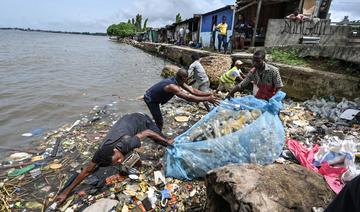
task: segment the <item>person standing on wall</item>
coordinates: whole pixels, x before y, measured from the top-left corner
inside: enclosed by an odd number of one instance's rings
[[[224,16],[222,17],[222,21],[221,23],[216,26],[218,27],[216,27],[219,32],[218,35],[218,50],[220,53],[221,49],[221,44],[223,44],[224,51],[225,55],[227,51],[227,32],[228,26],[226,22],[226,16]]]
[[[179,31],[179,45],[184,45],[184,39],[185,31],[184,27],[181,27]]]

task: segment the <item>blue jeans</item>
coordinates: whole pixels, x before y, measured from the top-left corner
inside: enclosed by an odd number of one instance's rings
[[[223,43],[224,50],[226,53],[227,49],[227,36],[225,35],[218,34],[218,49],[220,52],[221,48],[221,44]]]

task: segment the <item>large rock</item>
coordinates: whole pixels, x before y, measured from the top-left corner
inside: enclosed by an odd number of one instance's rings
[[[211,84],[216,85],[218,85],[218,81],[221,75],[226,71],[231,68],[232,62],[231,56],[227,55],[223,55],[217,54],[218,55],[213,55],[205,57],[201,57],[200,62],[203,66],[209,78]]]
[[[253,164],[246,164],[240,165],[236,164],[233,164],[210,171],[206,177],[207,197],[206,211],[311,211],[311,207],[326,207],[330,201],[334,198],[334,194],[326,184],[321,175],[314,173],[299,165],[286,165],[274,164],[266,166],[262,166]]]

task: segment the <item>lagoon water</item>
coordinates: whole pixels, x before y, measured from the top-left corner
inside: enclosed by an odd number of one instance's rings
[[[21,135],[34,129],[41,128],[48,130],[53,130],[67,123],[72,123],[78,119],[81,113],[85,113],[95,106],[102,106],[115,102],[121,113],[143,111],[147,110],[143,102],[130,100],[142,95],[147,88],[160,79],[160,71],[166,62],[131,46],[110,41],[106,36],[95,36],[16,31],[12,30],[0,30],[0,146],[21,148],[30,146],[35,142],[41,142],[42,136],[28,138]]]

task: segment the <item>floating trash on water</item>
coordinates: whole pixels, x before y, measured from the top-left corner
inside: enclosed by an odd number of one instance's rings
[[[32,157],[31,161],[34,162],[44,160],[44,156],[42,155],[38,156],[36,156]]]
[[[31,157],[31,154],[29,154],[25,152],[17,152],[19,153],[14,153],[9,156],[10,159],[13,160],[18,161],[22,161],[27,159]]]
[[[42,128],[36,128],[38,129],[34,129],[27,133],[23,133],[22,136],[25,137],[30,137],[39,135],[43,133],[44,131],[44,129]]]

